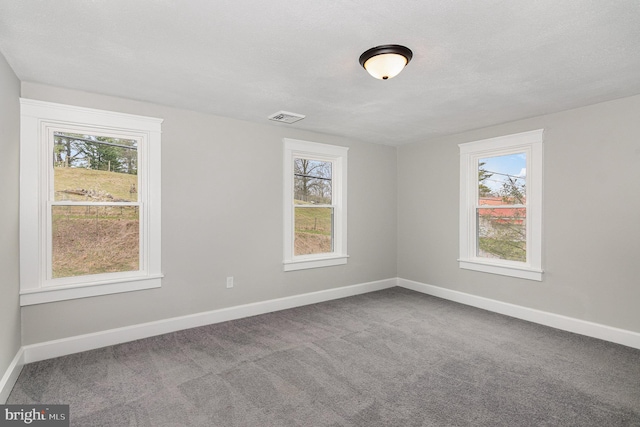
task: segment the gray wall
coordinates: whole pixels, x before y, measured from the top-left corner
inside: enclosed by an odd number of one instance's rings
[[[395,148],[295,130],[295,126],[267,124],[265,111],[265,124],[256,124],[144,103],[22,82],[22,97],[163,118],[162,155],[162,237],[163,287],[157,289],[23,307],[23,345],[243,304],[372,281],[396,277],[397,172]],[[351,256],[347,265],[286,273],[282,271],[283,236],[282,209],[282,137],[294,138],[350,147],[348,165],[348,251]],[[225,289],[225,276],[235,276],[235,288]]]
[[[23,345],[215,309],[399,276],[408,279],[580,319],[640,332],[637,310],[640,289],[632,267],[640,257],[640,199],[637,192],[640,181],[640,97],[633,97],[438,139],[394,148],[299,131],[284,125],[255,124],[156,105],[23,82],[23,97],[165,118],[163,135],[163,268],[166,276],[160,289],[23,307]],[[539,128],[545,128],[545,173],[543,254],[544,282],[535,282],[458,269],[457,265],[459,168],[457,143]],[[283,273],[282,268],[282,137],[349,146],[349,262],[347,266]],[[8,282],[17,282],[17,253],[16,208],[2,214],[14,216],[1,224],[13,233],[1,262],[10,262]],[[10,158],[9,187],[9,198],[17,199],[17,153]],[[12,304],[8,312],[16,327],[10,330],[14,349],[18,331],[16,307]],[[225,290],[225,276],[235,275],[236,287]],[[16,119],[9,121],[17,133]],[[1,80],[15,83],[15,76]],[[12,98],[4,104],[17,106]]]
[[[637,96],[420,143],[400,147],[398,151],[398,273],[399,277],[510,303],[633,331],[640,332],[638,305],[640,298],[640,279],[636,270],[640,256],[640,96]],[[545,128],[544,140],[543,283],[459,269],[457,262],[458,253],[459,157],[457,144],[540,128]]]
[[[2,55],[0,53],[0,153],[2,153],[2,165],[0,169],[0,311],[0,377],[4,374],[7,368],[19,350],[21,343],[21,334],[19,300],[19,260],[18,253],[19,243],[18,220],[19,210],[19,105],[20,83]]]

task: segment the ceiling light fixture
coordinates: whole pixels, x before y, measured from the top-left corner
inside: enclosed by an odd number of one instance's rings
[[[392,78],[399,74],[410,61],[413,55],[411,50],[403,45],[383,45],[372,48],[364,52],[359,59],[359,63],[375,78],[384,80]]]

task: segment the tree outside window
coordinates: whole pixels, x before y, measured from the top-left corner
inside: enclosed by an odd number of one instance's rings
[[[526,262],[526,152],[481,159],[478,164],[477,256],[481,257],[502,259],[522,262]]]
[[[542,281],[542,189],[543,129],[531,131],[460,144],[460,253],[458,261],[460,268],[533,280]]]
[[[86,134],[55,132],[53,148],[53,173],[54,195],[51,208],[52,240],[51,278],[56,278],[139,270],[139,224],[137,160],[137,140]]]

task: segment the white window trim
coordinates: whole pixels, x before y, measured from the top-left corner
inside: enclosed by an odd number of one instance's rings
[[[539,281],[542,281],[542,215],[543,129],[460,144],[460,256],[458,260],[460,268]],[[482,258],[476,256],[476,217],[475,206],[478,188],[478,159],[522,152],[527,152],[527,262]]]
[[[20,301],[21,306],[161,287],[161,186],[161,119],[86,108],[21,98],[20,191]],[[139,140],[140,163],[139,168],[139,193],[141,228],[140,233],[140,271],[100,274],[61,279],[49,279],[47,269],[50,252],[50,227],[47,222],[48,196],[52,178],[48,136],[52,128],[75,128],[91,129],[96,132],[130,135]]]
[[[339,265],[347,264],[347,158],[348,148],[344,147],[299,140],[284,138],[284,145],[284,247],[284,271],[290,271]],[[298,256],[294,255],[294,180],[293,159],[297,157],[307,158],[332,162],[334,166],[332,173],[332,192],[334,209],[333,240],[333,252],[329,253]]]

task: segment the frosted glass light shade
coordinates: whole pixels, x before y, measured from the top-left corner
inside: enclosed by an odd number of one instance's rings
[[[364,67],[370,75],[378,79],[385,79],[392,78],[399,74],[406,65],[408,60],[404,56],[397,54],[383,54],[381,55],[376,55],[365,62]]]
[[[400,73],[404,67],[408,64],[412,57],[412,51],[404,46],[396,45],[385,45],[378,46],[368,50],[361,55],[359,61],[362,66],[375,78],[384,80],[392,78]]]

